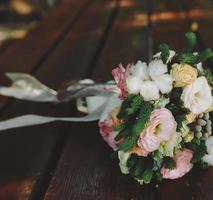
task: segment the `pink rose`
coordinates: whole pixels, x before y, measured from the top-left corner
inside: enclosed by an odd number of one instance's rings
[[[162,177],[166,179],[175,179],[179,178],[183,176],[187,173],[192,169],[193,165],[191,162],[192,156],[193,158],[193,153],[192,151],[188,149],[184,149],[183,151],[178,151],[175,156],[174,159],[176,163],[176,168],[174,169],[170,169],[163,167],[161,170]]]
[[[129,64],[126,68],[126,69],[124,68],[122,64],[118,64],[120,65],[116,68],[112,70],[112,74],[114,78],[118,88],[119,88],[121,92],[119,96],[120,99],[124,99],[128,95],[128,91],[126,83],[126,80],[128,76],[130,73],[131,65]]]
[[[117,137],[118,132],[114,131],[113,127],[112,120],[106,119],[103,121],[99,122],[100,133],[103,138],[107,143],[109,146],[113,148],[113,150],[116,150],[117,149],[117,145],[115,139],[116,135]]]
[[[137,142],[138,146],[144,149],[149,152],[152,152],[158,149],[161,143],[162,142],[171,140],[173,136],[176,131],[176,128],[177,124],[172,114],[169,110],[165,108],[160,108],[162,109],[157,109],[152,112],[148,125],[145,129],[141,134]]]

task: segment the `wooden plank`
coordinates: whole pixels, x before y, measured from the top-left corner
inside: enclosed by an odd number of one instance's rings
[[[152,53],[155,53],[160,50],[158,48],[161,43],[167,43],[170,47],[172,49],[179,49],[183,48],[184,44],[184,33],[190,30],[190,22],[187,18],[187,15],[182,8],[181,4],[178,1],[174,0],[168,1],[166,0],[156,1],[152,0],[152,10],[151,14],[150,19],[152,25],[153,39],[153,48],[154,52]]]
[[[0,167],[0,199],[24,199],[37,200],[41,199],[49,182],[67,135],[70,133],[70,124],[54,123],[55,124],[24,128],[2,132],[0,136],[0,155],[2,159],[2,164]],[[82,78],[84,71],[89,69],[91,62],[106,28],[113,7],[108,6],[110,2],[106,1],[100,2],[96,0],[85,12],[77,23],[73,26],[72,31],[68,33],[64,39],[39,68],[36,74],[37,78],[51,86],[57,88],[67,79]],[[73,112],[73,104],[54,105],[48,104],[40,104],[18,101],[14,102],[16,103],[11,104],[1,113],[5,118],[26,113],[33,113],[56,116],[70,116]]]
[[[72,124],[72,132],[67,139],[62,155],[51,183],[45,197],[45,200],[64,199],[88,199],[115,200],[132,199],[140,199],[149,200],[154,199],[154,191],[148,186],[142,187],[129,177],[121,174],[117,161],[110,159],[111,150],[105,143],[100,136],[97,125],[97,121],[93,123],[88,123]],[[105,80],[107,73],[109,74],[113,66],[122,61],[125,63],[132,62],[136,59],[140,58],[148,61],[148,56],[149,52],[148,47],[148,42],[147,13],[145,1],[137,0],[132,1],[122,1],[115,22],[110,30],[104,47],[95,69],[92,69],[95,71],[90,71],[92,78],[99,80]]]
[[[163,20],[158,22],[156,21],[153,27],[154,37],[153,39],[154,43],[153,45],[156,49],[160,43],[165,42],[171,46],[176,49],[182,48],[184,45],[184,33],[190,30],[191,26],[191,19],[187,10],[184,10],[179,0],[175,0],[171,1],[164,1],[158,2],[159,4],[155,2],[154,6],[153,15],[161,13],[162,14],[171,14]],[[187,175],[182,178],[175,180],[166,180],[161,184],[157,190],[157,194],[156,199],[161,200],[167,200],[171,199],[178,200],[180,199],[185,200],[191,199],[196,200],[200,199],[205,200],[212,199],[212,169],[205,171],[198,171],[194,170]],[[172,13],[177,14],[175,18],[168,19]],[[192,5],[196,4],[195,1],[191,1]]]
[[[18,40],[6,51],[0,55],[0,75],[1,83],[8,83],[4,75],[6,71],[7,72],[13,71],[20,72],[24,72],[28,73],[35,72],[36,70],[49,54],[57,45],[61,40],[66,33],[71,29],[73,25],[87,7],[93,0],[80,0],[76,2],[75,0],[64,0],[62,4],[45,18],[40,22],[39,26],[30,31],[28,35],[24,39]],[[6,97],[0,97],[0,109],[6,104]]]
[[[190,18],[192,24],[194,24],[195,30],[197,32],[199,40],[200,45],[200,49],[209,48],[213,49],[212,35],[213,33],[213,2],[209,0],[204,1],[198,0],[193,1],[189,0],[185,0],[187,1],[182,1],[182,4],[186,11],[187,9],[188,13],[188,17]],[[211,67],[213,71],[213,59],[211,59],[208,63]]]
[[[149,54],[150,49],[149,48],[150,43],[149,39],[148,8],[148,4],[146,0],[139,1],[135,0],[133,1],[127,0],[125,1],[121,1],[119,13],[119,17],[112,29],[109,37],[98,61],[96,65],[95,73],[94,74],[94,78],[99,81],[103,81],[107,76],[111,78],[111,71],[117,64],[122,63],[125,65],[129,63],[133,63],[139,60],[148,61],[150,55]]]

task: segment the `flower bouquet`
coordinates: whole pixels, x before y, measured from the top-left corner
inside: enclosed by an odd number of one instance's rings
[[[119,165],[122,173],[128,174],[141,183],[159,182],[163,179],[176,179],[182,177],[192,169],[194,165],[205,167],[209,165],[213,165],[213,150],[212,121],[213,97],[212,98],[213,77],[210,71],[203,68],[202,62],[213,55],[210,49],[204,51],[199,53],[193,51],[196,41],[196,36],[190,32],[186,34],[187,42],[187,47],[178,53],[169,49],[166,44],[160,45],[160,53],[154,55],[153,59],[149,64],[139,61],[134,65],[128,65],[125,69],[121,64],[111,72],[120,91],[119,98],[122,100],[116,104],[104,119],[99,122],[100,132],[105,141],[118,153]]]
[[[69,101],[73,99],[77,99],[77,105],[78,109],[89,114],[83,117],[78,118],[74,117],[70,118],[48,117],[33,115],[27,115],[0,122],[0,130],[1,130],[45,123],[57,120],[70,121],[88,121],[99,120],[100,133],[103,138],[108,144],[117,154],[119,161],[119,165],[122,173],[128,174],[140,183],[157,183],[164,179],[176,179],[185,175],[195,166],[203,168],[213,165],[213,147],[212,124],[213,96],[212,97],[213,80],[212,71],[203,66],[204,61],[213,56],[212,50],[208,49],[201,52],[194,52],[194,48],[196,44],[196,35],[190,31],[186,35],[187,46],[178,53],[169,49],[168,45],[164,44],[160,45],[160,52],[153,56],[153,60],[149,64],[139,61],[134,65],[130,63],[125,69],[121,64],[116,68],[111,71],[115,81],[111,81],[104,84],[98,84],[91,80],[84,80],[67,88],[66,90],[57,92],[44,85],[29,75],[17,73],[9,73],[8,76],[13,82],[12,87],[0,87],[0,94],[33,101],[48,102],[58,102]]]

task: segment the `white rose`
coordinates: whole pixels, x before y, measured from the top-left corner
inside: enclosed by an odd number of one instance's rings
[[[131,70],[131,74],[136,77],[142,80],[142,81],[147,80],[149,80],[149,76],[147,70],[147,64],[144,62],[139,61],[134,65],[132,66]]]
[[[131,154],[130,152],[118,151],[118,157],[120,162],[119,163],[120,168],[122,173],[124,174],[128,174],[129,172],[129,168],[127,166],[127,162]]]
[[[131,75],[129,76],[128,76],[126,81],[128,92],[131,94],[137,94],[141,91],[140,90],[142,84],[142,80],[137,77],[136,77],[132,75]]]
[[[212,166],[213,166],[213,136],[210,136],[206,141],[207,151],[209,153],[205,155],[202,159],[203,161]]]
[[[193,83],[185,87],[181,96],[182,101],[183,99],[184,105],[184,106],[192,111],[193,113],[198,114],[204,112],[211,107],[213,103],[213,99],[210,87],[205,77],[202,76],[202,77],[197,78]]]
[[[145,101],[156,100],[160,98],[159,90],[155,82],[151,81],[144,81],[140,88],[140,94],[143,96]]]

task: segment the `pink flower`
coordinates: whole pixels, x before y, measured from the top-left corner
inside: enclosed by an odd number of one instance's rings
[[[116,135],[117,137],[118,132],[114,131],[113,127],[112,120],[106,119],[103,121],[99,122],[100,133],[103,138],[107,143],[109,146],[113,148],[113,150],[116,150],[117,149],[117,145],[115,139]]]
[[[148,125],[144,131],[141,134],[137,142],[138,146],[144,149],[149,152],[152,152],[158,149],[161,143],[162,142],[171,140],[173,136],[176,131],[176,126],[177,124],[172,114],[169,110],[165,108],[160,108],[162,109],[157,109],[152,112]]]
[[[114,78],[118,88],[119,88],[121,92],[119,96],[120,99],[124,99],[128,94],[127,86],[126,84],[126,80],[129,74],[130,74],[131,64],[127,65],[126,69],[124,68],[122,64],[118,64],[120,65],[116,68],[112,70],[112,74]]]
[[[192,156],[193,158],[193,153],[192,151],[188,149],[184,149],[183,151],[178,151],[175,156],[174,159],[176,163],[176,168],[174,169],[170,169],[163,167],[161,170],[162,177],[166,179],[175,179],[179,178],[183,176],[187,173],[192,169],[193,165],[191,162]]]

